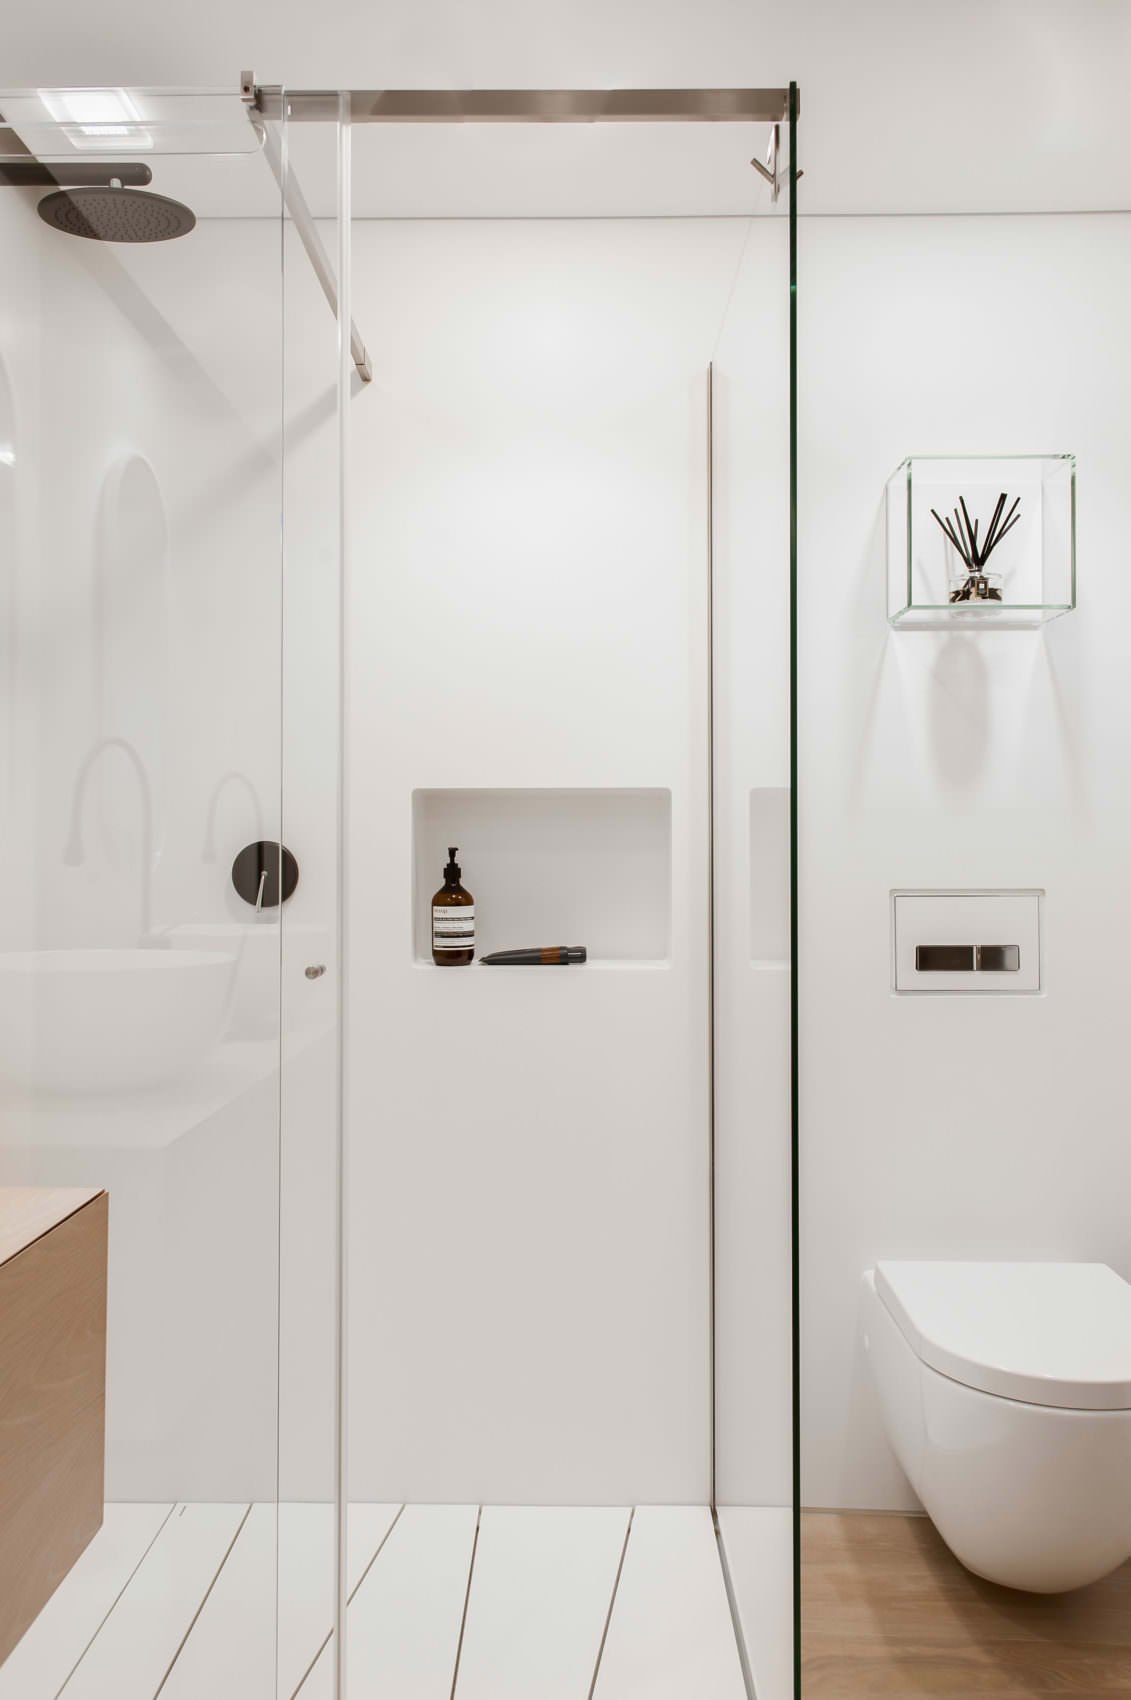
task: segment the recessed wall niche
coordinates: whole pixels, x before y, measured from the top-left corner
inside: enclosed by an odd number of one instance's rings
[[[477,956],[501,949],[546,945],[586,945],[590,964],[663,965],[669,957],[671,923],[671,792],[665,789],[478,789],[418,789],[412,794],[415,960],[432,966],[430,900],[440,885],[449,846],[458,846],[464,886],[476,897]]]

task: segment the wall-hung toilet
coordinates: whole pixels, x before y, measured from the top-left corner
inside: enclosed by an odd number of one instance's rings
[[[912,1486],[949,1548],[974,1573],[1005,1586],[1040,1592],[1064,1591],[1097,1580],[1131,1556],[1131,1286],[1102,1264],[881,1262],[865,1274],[865,1339],[889,1440]]]

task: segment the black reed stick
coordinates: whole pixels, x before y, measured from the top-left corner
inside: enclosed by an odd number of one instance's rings
[[[931,513],[955,549],[963,559],[969,570],[973,572],[973,565],[967,553],[964,545],[956,534],[952,523],[950,519],[943,520],[936,510],[932,508]]]
[[[1002,515],[1009,497],[1003,492],[999,496],[991,521],[979,543],[979,526],[977,521],[972,521],[964,497],[960,495],[958,505],[951,516],[944,520],[933,507],[930,512],[964,562],[969,573],[982,573],[991,554],[1020,519],[1020,496],[1016,497],[1002,522]]]
[[[1014,502],[1013,505],[1005,515],[1004,524],[1000,523],[995,529],[994,538],[995,543],[999,541],[1004,529],[1009,523],[1015,514],[1020,502],[1019,496]],[[1002,503],[1007,499],[1003,496],[1001,499]]]
[[[987,549],[992,549],[993,541],[1007,497],[1005,493],[1001,493],[997,503],[986,534],[985,545]]]

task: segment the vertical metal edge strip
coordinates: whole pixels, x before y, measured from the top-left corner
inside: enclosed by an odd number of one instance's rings
[[[350,676],[349,608],[350,564],[348,505],[350,458],[352,248],[351,244],[352,192],[351,105],[349,93],[341,93],[337,105],[338,202],[337,254],[339,295],[337,321],[339,648],[338,707],[338,1003],[337,1160],[335,1288],[335,1388],[334,1479],[336,1522],[334,1581],[333,1690],[335,1700],[345,1700],[347,1680],[348,1536],[348,1285],[346,1204],[348,1152],[347,1101],[348,1038],[349,790],[347,719]]]
[[[791,1015],[790,1025],[791,1129],[791,1310],[792,1485],[793,1655],[795,1700],[802,1700],[801,1651],[802,1580],[801,1567],[801,1499],[800,1230],[799,1119],[800,1051],[799,1039],[798,774],[798,496],[797,269],[797,156],[798,84],[790,82],[788,106],[789,152],[789,317],[790,603],[789,754],[790,776],[790,915]]]
[[[709,1387],[709,1492],[712,1515],[717,1508],[717,1411],[718,1405],[716,1323],[717,1312],[716,1177],[716,890],[715,697],[714,636],[714,433],[713,383],[714,361],[706,369],[706,542],[707,778],[707,916],[708,962],[707,985],[707,1056],[709,1300],[708,1351]]]
[[[280,337],[279,405],[280,414],[279,485],[279,674],[278,678],[279,846],[286,842],[287,808],[287,744],[289,725],[287,712],[288,546],[290,518],[288,456],[290,444],[287,407],[289,376],[288,348],[289,310],[286,188],[289,172],[289,133],[285,118],[280,121],[277,184],[279,189]],[[287,1122],[288,1057],[285,1034],[285,1002],[286,924],[284,907],[280,902],[276,967],[278,976],[276,1001],[278,1076],[276,1099],[275,1300],[275,1517],[272,1676],[273,1692],[278,1693],[280,1666],[280,1616],[282,1548],[280,1505],[282,1493],[283,1381],[283,1247],[284,1225],[283,1199]]]

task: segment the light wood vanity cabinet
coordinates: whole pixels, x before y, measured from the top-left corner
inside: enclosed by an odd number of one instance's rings
[[[103,1515],[108,1194],[96,1189],[0,1188],[0,1662],[6,1657],[100,1527]]]

